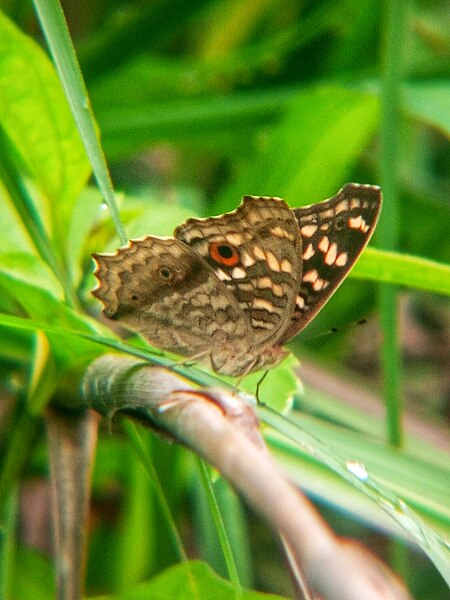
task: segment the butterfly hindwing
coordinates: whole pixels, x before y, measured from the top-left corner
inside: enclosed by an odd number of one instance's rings
[[[187,356],[210,354],[213,348],[219,353],[220,340],[233,343],[239,349],[246,349],[249,337],[248,326],[237,302],[207,264],[179,240],[149,236],[142,239],[134,240],[113,254],[93,254],[97,266],[95,274],[100,284],[92,293],[103,302],[105,316],[120,323],[141,334],[157,347]]]
[[[316,204],[293,209],[298,225],[302,241],[302,265],[301,282],[295,301],[295,310],[291,317],[291,321],[281,337],[279,344],[285,343],[306,327],[329,299],[347,275],[372,236],[381,209],[382,197],[380,188],[375,186],[348,183],[334,197]]]

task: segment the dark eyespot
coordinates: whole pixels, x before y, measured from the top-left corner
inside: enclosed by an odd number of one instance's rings
[[[217,263],[227,266],[235,266],[239,261],[239,256],[236,250],[233,245],[226,243],[211,242],[209,246],[209,254],[212,259]]]
[[[220,256],[224,259],[230,259],[233,255],[233,249],[229,246],[221,245],[217,247],[217,251]]]
[[[159,273],[162,278],[166,280],[168,280],[172,279],[173,275],[172,271],[169,267],[165,266],[161,266],[159,269]]]
[[[345,221],[342,217],[338,217],[334,222],[334,226],[336,230],[340,230],[344,228],[345,226]]]
[[[131,298],[133,301],[137,301],[139,299],[138,295],[134,294],[131,297]]]

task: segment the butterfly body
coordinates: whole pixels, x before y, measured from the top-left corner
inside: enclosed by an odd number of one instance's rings
[[[93,292],[104,304],[104,315],[140,333],[157,347],[207,362],[216,372],[238,376],[276,364],[287,354],[282,346],[306,326],[343,280],[372,235],[381,208],[381,193],[378,187],[347,184],[332,198],[311,206],[292,209],[280,198],[247,196],[236,210],[220,216],[203,219],[190,219],[175,229],[173,239],[150,236],[133,241],[113,254],[93,254],[99,286]]]

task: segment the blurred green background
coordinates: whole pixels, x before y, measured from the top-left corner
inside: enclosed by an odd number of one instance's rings
[[[293,207],[330,197],[347,181],[382,185],[387,194],[379,231],[373,245],[450,263],[450,14],[447,0],[405,2],[398,22],[390,13],[396,3],[373,0],[298,1],[290,0],[161,0],[129,2],[88,0],[62,3],[84,75],[116,190],[123,192],[121,211],[129,238],[149,233],[166,234],[188,216],[217,214],[235,208],[244,194],[283,196]],[[303,335],[291,345],[303,365],[299,372],[305,389],[294,398],[294,418],[345,455],[359,458],[377,470],[378,476],[417,503],[416,507],[442,532],[450,531],[448,497],[448,422],[450,415],[450,311],[448,298],[422,292],[402,292],[397,299],[400,340],[395,360],[402,360],[403,377],[397,381],[405,406],[407,430],[402,452],[388,449],[382,397],[383,342],[378,317],[378,286],[354,278],[347,281]],[[94,478],[88,571],[88,594],[120,593],[177,561],[145,471],[118,428],[111,436],[106,425],[99,442]],[[442,600],[448,589],[431,563],[356,492],[310,458],[293,453],[274,438],[271,443],[296,481],[310,492],[336,532],[360,539],[402,574],[417,599]],[[22,540],[15,563],[14,592],[17,598],[50,598],[52,591],[45,447],[41,430],[22,478],[18,518]],[[190,556],[202,556],[221,576],[227,574],[191,455],[144,433]],[[280,552],[270,532],[219,479],[216,486],[244,585],[280,594],[292,593]],[[78,245],[83,247],[77,290],[89,312],[99,311],[89,292],[94,285],[88,253],[118,245],[106,215]],[[1,0],[0,7],[20,29],[46,47],[30,1]],[[2,365],[6,403],[13,379],[20,376],[26,362],[21,356]],[[88,188],[79,211],[99,205],[98,193]],[[364,327],[353,326],[362,316],[370,319]],[[326,334],[330,327],[341,329],[334,335]]]

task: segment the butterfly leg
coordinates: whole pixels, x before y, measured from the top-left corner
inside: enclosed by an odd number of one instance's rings
[[[262,384],[269,372],[269,370],[266,370],[258,381],[257,385],[256,386],[256,390],[255,395],[258,405],[265,404],[260,400],[259,395],[260,388]]]
[[[184,366],[189,367],[193,366],[197,363],[201,362],[208,356],[208,352],[200,352],[196,354],[191,356],[189,356],[181,359],[175,363],[179,366]]]

